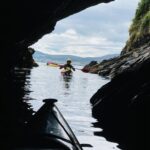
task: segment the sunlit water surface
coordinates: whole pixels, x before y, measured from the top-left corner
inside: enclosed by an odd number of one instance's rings
[[[30,79],[30,84],[25,85],[28,90],[29,88],[31,92],[29,94],[25,95],[24,99],[29,99],[28,103],[32,106],[33,110],[37,111],[43,104],[42,100],[48,98],[53,98],[58,99],[57,105],[60,110],[74,132],[80,143],[87,143],[92,145],[92,148],[85,148],[83,149],[100,150],[119,150],[118,145],[119,144],[108,141],[103,137],[94,135],[95,132],[100,132],[103,130],[100,128],[96,128],[92,125],[98,121],[92,117],[91,110],[90,99],[93,94],[102,86],[108,82],[108,80],[104,79],[99,76],[95,74],[84,73],[80,70],[76,70],[73,75],[72,78],[68,79],[64,78],[60,73],[60,69],[47,66],[44,64],[40,63],[40,66],[31,70]]]

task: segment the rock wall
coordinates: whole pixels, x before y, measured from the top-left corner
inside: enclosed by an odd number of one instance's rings
[[[113,78],[111,82],[107,84],[97,91],[93,97],[91,98],[91,102],[93,106],[92,111],[93,116],[99,120],[100,126],[104,129],[104,133],[107,138],[113,140],[115,139],[124,149],[135,150],[139,148],[144,149],[146,142],[146,130],[147,132],[146,123],[148,122],[149,112],[149,104],[150,94],[149,96],[150,90],[150,78],[149,80],[150,74],[149,70],[150,62],[150,58],[137,67],[136,69],[126,71],[117,76]]]
[[[100,75],[105,76],[112,78],[111,82],[110,82],[97,91],[91,99],[93,116],[99,120],[99,124],[104,130],[103,134],[109,139],[112,138],[119,142],[123,148],[129,150],[146,149],[147,144],[146,133],[148,129],[146,123],[147,125],[149,114],[149,108],[150,106],[148,102],[150,98],[150,70],[149,72],[150,64],[150,17],[147,17],[148,20],[143,29],[142,28],[143,33],[139,34],[139,26],[134,29],[132,34],[130,30],[130,37],[127,43],[120,56],[116,58],[110,60],[106,60],[100,63],[97,71]],[[145,18],[145,14],[149,14],[150,0],[141,0],[138,7],[135,18],[131,27],[132,28],[138,20],[137,19],[137,15],[140,10],[140,22]],[[135,33],[137,37],[133,36]]]
[[[84,69],[88,69],[90,73],[97,73],[102,76],[107,76],[111,78],[123,72],[123,71],[130,70],[132,66],[132,70],[137,66],[147,59],[149,59],[150,51],[149,52],[150,42],[150,9],[149,11],[150,5],[150,1],[148,0],[141,0],[136,11],[135,16],[129,30],[129,38],[119,57],[114,58],[109,60],[105,60],[96,65],[94,64],[90,64],[84,67]]]
[[[135,16],[129,30],[129,39],[126,44],[126,45],[121,54],[124,54],[130,52],[128,51],[133,51],[134,49],[142,46],[146,43],[150,41],[150,1],[148,0],[141,0],[141,2],[140,2],[136,11]]]

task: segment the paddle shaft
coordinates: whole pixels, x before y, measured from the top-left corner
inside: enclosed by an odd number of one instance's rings
[[[62,67],[64,66],[56,63],[50,62],[46,64],[52,67]],[[76,68],[74,69],[80,70],[85,73],[89,72],[90,71],[86,69],[82,69]]]

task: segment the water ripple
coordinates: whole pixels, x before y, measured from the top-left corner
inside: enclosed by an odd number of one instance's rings
[[[94,135],[94,132],[101,132],[102,130],[103,129],[93,127],[93,123],[97,120],[93,118],[91,112],[91,106],[89,101],[91,97],[100,87],[108,82],[108,80],[103,79],[97,75],[93,74],[84,73],[78,70],[74,72],[73,77],[69,79],[65,79],[61,76],[60,71],[58,68],[53,68],[49,67],[44,64],[40,64],[40,67],[32,69],[30,81],[30,85],[27,85],[30,90],[31,90],[30,95],[25,96],[32,99],[28,102],[33,106],[31,107],[36,111],[40,108],[43,103],[42,100],[46,98],[53,98],[58,99],[58,101],[57,105],[69,124],[77,137],[79,139],[80,143],[88,143],[90,144],[94,147],[89,149],[97,150],[101,150],[99,149],[106,150],[120,150],[117,147],[118,144],[107,141],[104,137],[102,137]],[[86,148],[84,149],[88,149],[90,148]]]

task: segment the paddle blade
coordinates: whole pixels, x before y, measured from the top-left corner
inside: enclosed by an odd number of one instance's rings
[[[60,67],[60,68],[64,66],[64,65],[59,64],[52,62],[47,62],[47,65],[51,67]]]
[[[80,70],[84,72],[84,73],[88,73],[90,71],[88,69],[84,68]]]

